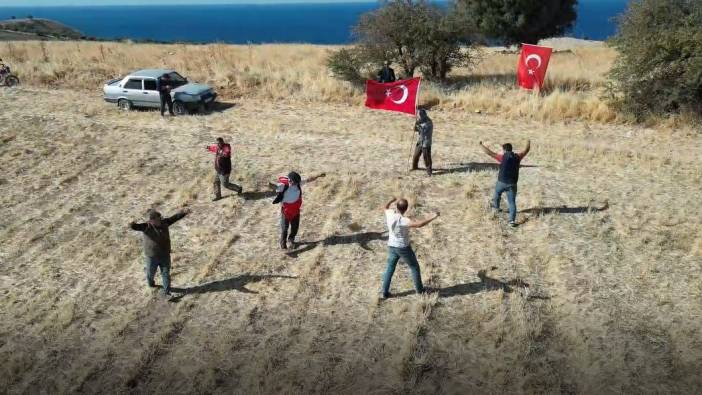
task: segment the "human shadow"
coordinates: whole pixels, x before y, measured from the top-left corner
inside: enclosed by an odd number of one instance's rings
[[[450,287],[434,289],[435,288],[426,288],[428,293],[438,293],[439,297],[446,298],[469,295],[487,291],[503,290],[506,293],[513,293],[515,288],[528,288],[529,284],[520,279],[511,280],[506,282],[496,279],[488,277],[485,270],[478,271],[479,282],[475,282],[455,285]],[[390,295],[394,298],[415,294],[415,291],[405,291]]]
[[[455,167],[441,168],[437,168],[433,170],[433,175],[441,175],[459,173],[465,173],[487,171],[494,171],[499,170],[501,164],[492,162],[484,163],[486,162],[469,162],[467,163],[460,163]],[[533,165],[521,165],[520,168],[533,168],[539,166]]]
[[[247,289],[246,286],[251,283],[259,282],[266,279],[274,278],[294,279],[298,277],[283,275],[268,275],[245,274],[233,277],[224,280],[220,280],[186,288],[171,288],[171,291],[180,295],[178,295],[170,300],[176,302],[183,298],[185,295],[227,291],[234,290],[244,293],[256,294],[257,292]]]
[[[268,190],[269,191],[248,191],[242,192],[240,196],[244,199],[247,200],[260,200],[273,197],[277,194],[275,193],[277,192]]]
[[[608,201],[605,201],[601,207],[586,206],[574,207],[563,206],[557,207],[538,207],[530,208],[519,211],[521,213],[532,214],[538,216],[548,214],[581,214],[599,212],[607,210],[609,207]]]
[[[334,235],[330,236],[325,239],[316,241],[303,241],[296,243],[302,248],[287,252],[287,255],[296,258],[300,255],[315,248],[320,244],[326,246],[344,244],[358,244],[363,249],[369,251],[373,249],[368,245],[371,241],[384,240],[388,240],[387,232],[363,232],[361,233],[346,235]]]

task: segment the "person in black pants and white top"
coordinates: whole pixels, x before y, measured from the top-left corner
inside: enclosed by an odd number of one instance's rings
[[[295,238],[299,229],[300,215],[302,204],[302,190],[301,186],[326,175],[325,172],[303,181],[298,173],[293,171],[289,173],[287,177],[279,177],[278,182],[275,186],[277,195],[272,204],[281,203],[280,232],[280,237],[279,244],[281,249],[288,249],[288,241],[290,244],[290,248],[295,249]],[[291,230],[288,236],[288,229]]]

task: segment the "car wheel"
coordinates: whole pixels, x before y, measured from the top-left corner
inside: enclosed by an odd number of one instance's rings
[[[201,102],[198,106],[198,112],[201,114],[205,114],[207,111],[208,110],[206,104]]]
[[[16,76],[12,75],[10,75],[6,77],[5,82],[6,86],[11,87],[19,84],[19,80]]]
[[[125,99],[119,99],[117,105],[118,103],[118,108],[123,111],[130,111],[132,108],[132,104],[129,100]]]
[[[179,101],[175,101],[173,104],[174,113],[179,116],[187,114],[187,110],[185,105],[183,102]]]

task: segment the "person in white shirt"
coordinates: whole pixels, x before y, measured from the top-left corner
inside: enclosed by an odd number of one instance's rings
[[[381,293],[381,299],[389,298],[391,295],[389,291],[392,278],[398,261],[401,257],[410,268],[416,292],[419,293],[424,293],[419,265],[415,254],[411,246],[409,235],[410,228],[421,228],[440,216],[439,211],[435,215],[422,220],[412,220],[404,215],[409,206],[408,201],[403,198],[392,198],[383,208],[388,229],[388,252],[387,267],[383,277],[383,283]],[[389,208],[396,201],[396,210]]]

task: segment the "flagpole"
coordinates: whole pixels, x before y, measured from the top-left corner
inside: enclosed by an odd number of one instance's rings
[[[413,158],[415,146],[417,141],[419,137],[415,135],[414,138],[410,138],[411,145],[410,146],[410,153],[408,163],[408,169],[407,171],[409,175],[411,172],[412,164],[411,162]],[[415,97],[415,114],[414,112],[415,120],[416,124],[417,104],[419,101],[419,97],[421,89],[420,90],[421,84],[421,78],[419,78],[417,85],[417,91]],[[413,136],[415,131],[413,126],[412,130]]]

